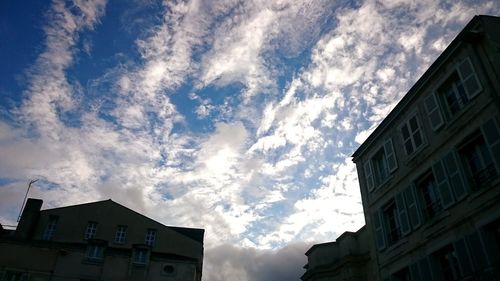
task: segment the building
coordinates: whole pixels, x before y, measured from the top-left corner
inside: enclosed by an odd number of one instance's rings
[[[40,281],[52,280],[56,281],[125,280],[156,280],[201,281],[203,258],[203,242],[204,230],[165,226],[111,200],[102,201],[51,209],[41,210],[42,200],[28,199],[17,228],[12,231],[2,230],[0,237],[0,280],[17,281],[21,280]]]
[[[303,267],[307,270],[300,279],[304,281],[357,281],[372,280],[372,273],[370,260],[369,245],[370,241],[365,225],[361,229],[356,232],[345,232],[337,238],[335,242],[331,242],[313,245],[306,253],[309,262]]]
[[[446,281],[451,280],[500,280],[500,31],[500,18],[488,16],[475,16],[430,67],[353,155],[353,160],[357,166],[367,229],[372,237],[371,250],[371,259],[378,274],[378,280]]]

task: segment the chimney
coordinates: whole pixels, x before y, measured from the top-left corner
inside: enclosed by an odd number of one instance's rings
[[[39,199],[28,198],[26,204],[22,213],[21,218],[17,227],[15,237],[22,239],[27,239],[32,237],[37,223],[39,218],[41,207],[43,203],[43,200]]]

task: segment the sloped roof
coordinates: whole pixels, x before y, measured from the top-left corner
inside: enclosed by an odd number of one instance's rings
[[[73,205],[54,208],[41,210],[41,212],[49,212],[57,210],[73,208],[79,208],[92,205],[98,206],[109,205],[109,207],[115,207],[122,208],[129,212],[131,212],[140,216],[146,220],[148,220],[161,226],[172,230],[180,234],[203,244],[204,236],[204,229],[169,226],[163,224],[146,216],[123,205],[116,202],[111,199],[99,201]]]

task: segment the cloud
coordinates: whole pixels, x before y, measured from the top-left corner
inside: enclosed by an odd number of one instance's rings
[[[272,281],[298,280],[304,271],[302,267],[308,262],[304,254],[311,245],[302,242],[290,244],[279,250],[260,250],[249,248],[242,248],[237,246],[225,244],[210,250],[205,256],[206,260],[204,267],[204,279],[211,281],[222,281],[236,278],[242,281]]]
[[[474,14],[500,12],[500,6],[493,1],[444,3],[433,1],[365,1],[353,3],[346,1],[234,1],[140,2],[136,11],[123,11],[121,29],[136,37],[133,47],[138,54],[114,54],[115,60],[89,81],[79,81],[70,73],[79,72],[81,55],[91,58],[98,45],[91,40],[105,16],[105,1],[54,1],[45,19],[42,51],[27,72],[29,78],[19,107],[0,108],[12,118],[0,120],[0,155],[3,160],[0,164],[0,212],[2,221],[15,222],[17,206],[29,179],[40,178],[30,196],[43,198],[47,208],[111,198],[166,224],[206,228],[206,256],[204,276],[207,280],[282,280],[297,279],[305,262],[306,241],[310,243],[332,241],[345,230],[356,230],[364,223],[355,168],[349,157]],[[154,16],[141,14],[142,9],[155,11]]]

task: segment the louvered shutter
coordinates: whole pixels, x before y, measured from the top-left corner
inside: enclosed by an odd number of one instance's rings
[[[443,163],[446,169],[448,175],[449,183],[457,201],[458,201],[465,197],[468,193],[468,189],[464,175],[459,164],[457,156],[454,150],[451,150],[443,159]]]
[[[463,85],[466,91],[468,98],[470,99],[476,96],[482,89],[481,85],[472,65],[469,57],[462,62],[458,66],[458,72]]]
[[[367,160],[364,164],[364,174],[367,187],[368,191],[372,191],[374,187],[373,168],[372,170],[371,160]]]
[[[385,153],[388,166],[389,170],[390,173],[394,172],[397,168],[397,161],[393,146],[392,139],[390,138],[385,142],[384,147]]]
[[[432,129],[435,131],[439,129],[444,123],[444,120],[440,110],[436,94],[434,93],[425,98],[424,102],[425,106],[431,125]]]
[[[374,227],[377,244],[377,249],[382,250],[386,247],[385,236],[384,226],[383,219],[383,215],[382,210],[378,210],[372,215],[373,221],[373,227]]]
[[[498,123],[495,119],[489,119],[481,128],[484,136],[487,143],[493,159],[496,165],[497,172],[500,172],[500,129]]]
[[[488,266],[488,262],[486,258],[487,255],[484,248],[482,243],[478,232],[473,232],[473,233],[467,236],[466,239],[467,243],[469,246],[470,252],[474,267],[476,271],[481,270]]]
[[[401,231],[403,235],[405,235],[409,233],[411,229],[410,226],[409,222],[407,209],[406,207],[403,193],[398,193],[395,198],[397,211],[398,211],[399,222]]]
[[[410,265],[410,269],[411,281],[425,281],[423,280],[422,280],[418,264],[416,263]]]
[[[500,255],[498,254],[498,250],[496,247],[492,247],[491,245],[495,245],[497,243],[493,231],[482,228],[478,230],[485,249],[487,260],[488,258],[488,263],[489,265],[493,265],[497,263],[500,263]]]
[[[471,275],[473,271],[472,264],[467,247],[465,240],[466,239],[462,239],[455,241],[453,244],[454,249],[455,249],[462,273],[462,277],[466,277]]]
[[[433,276],[429,262],[429,259],[427,258],[422,258],[418,263],[422,280],[429,281],[433,280]]]
[[[411,185],[405,189],[404,194],[405,199],[408,213],[408,215],[412,228],[414,229],[418,228],[421,224],[420,208],[419,207],[416,195],[415,185],[413,184]]]
[[[446,173],[441,161],[437,161],[432,167],[434,176],[436,180],[436,182],[441,200],[441,203],[443,208],[447,208],[449,207],[455,202],[453,196],[449,183]]]

